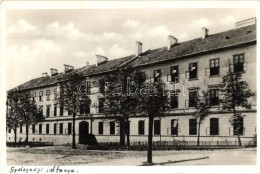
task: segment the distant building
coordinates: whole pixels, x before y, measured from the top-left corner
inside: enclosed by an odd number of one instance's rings
[[[104,75],[111,72],[116,71],[122,67],[129,67],[143,71],[149,77],[148,81],[161,81],[165,82],[167,91],[180,93],[178,96],[171,96],[171,111],[167,116],[160,118],[155,118],[154,125],[154,141],[185,140],[196,140],[198,127],[196,121],[191,117],[194,110],[194,103],[193,98],[195,93],[199,90],[210,90],[211,109],[212,113],[201,125],[201,140],[210,141],[235,141],[234,129],[229,122],[232,113],[220,110],[219,103],[219,85],[229,68],[236,72],[242,71],[244,80],[248,83],[251,90],[256,93],[256,17],[236,23],[236,29],[214,34],[211,34],[207,28],[203,28],[201,37],[188,41],[179,43],[177,38],[170,36],[168,38],[168,46],[142,52],[142,42],[137,42],[136,55],[131,55],[126,57],[110,60],[103,56],[97,55],[97,65],[87,65],[79,69],[75,69],[69,65],[65,65],[65,71],[60,73],[55,69],[51,69],[51,75],[49,76],[44,72],[41,77],[33,79],[7,92],[14,92],[22,90],[30,90],[32,94],[32,98],[42,110],[45,120],[36,125],[32,125],[29,131],[29,141],[39,141],[54,142],[55,145],[71,143],[72,139],[72,116],[67,113],[64,108],[54,104],[54,97],[58,90],[58,79],[67,73],[77,71],[83,74],[90,81],[100,81],[104,79]],[[82,106],[80,113],[76,119],[76,141],[79,142],[80,136],[92,132],[96,137],[99,142],[119,142],[119,125],[116,120],[105,117],[102,113],[102,100],[99,100],[96,92],[103,89],[96,89],[92,87],[89,95],[92,103],[88,106]],[[250,99],[252,105],[252,109],[237,108],[240,112],[247,114],[243,121],[244,127],[243,135],[241,136],[242,142],[251,141],[256,132],[256,95]],[[148,118],[144,117],[130,117],[130,135],[131,142],[142,141],[147,141],[148,129]],[[25,140],[25,127],[22,127],[17,130],[18,134],[18,140]],[[7,141],[13,141],[13,131],[8,129],[7,136]],[[179,79],[179,84],[174,88],[174,79]]]

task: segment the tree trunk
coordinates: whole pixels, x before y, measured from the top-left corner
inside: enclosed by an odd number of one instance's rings
[[[237,135],[238,141],[238,145],[241,146],[242,146],[241,139],[240,140],[240,135]]]
[[[28,139],[29,131],[29,126],[30,125],[26,124],[26,134],[25,143],[28,143]]]
[[[147,162],[148,164],[152,164],[152,153],[153,137],[153,123],[154,117],[149,116],[149,123],[148,123],[149,125],[148,130],[149,128],[148,135],[148,142],[147,157]]]
[[[129,149],[130,145],[130,124],[128,118],[126,121],[127,127],[127,131],[126,129],[127,133],[127,145]]]
[[[125,131],[124,130],[125,122],[123,118],[121,118],[120,121],[120,144],[119,142],[120,146],[125,146]]]
[[[12,129],[14,130],[14,141],[16,145],[17,142],[17,128]]]
[[[200,131],[201,121],[199,119],[198,128],[198,133],[197,142],[197,146],[200,146]]]
[[[75,149],[76,149],[75,135],[75,118],[76,116],[73,112],[73,130],[72,143],[72,148]]]

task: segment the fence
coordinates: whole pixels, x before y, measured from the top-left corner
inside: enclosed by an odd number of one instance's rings
[[[53,146],[53,142],[16,142],[18,143],[12,142],[7,142],[6,145],[8,147],[27,147],[25,146],[34,147],[38,147],[49,146]]]
[[[240,147],[238,143],[238,141],[200,141],[200,146],[197,146],[197,141],[181,141],[175,140],[173,141],[159,141],[153,142],[153,149],[156,150],[168,150],[195,149],[219,149],[238,148]],[[146,150],[148,145],[147,141],[143,141],[145,142],[132,142],[129,147],[124,146],[120,146],[118,142],[100,142],[98,145],[94,146],[87,146],[87,149],[92,150]],[[243,141],[243,147],[252,147],[256,146],[255,142],[253,141]]]

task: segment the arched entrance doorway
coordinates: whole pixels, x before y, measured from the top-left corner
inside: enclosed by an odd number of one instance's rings
[[[87,142],[88,137],[89,133],[89,123],[85,121],[83,121],[79,123],[79,144],[86,144]]]

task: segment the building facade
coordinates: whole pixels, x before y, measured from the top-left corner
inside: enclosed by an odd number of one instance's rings
[[[158,116],[154,121],[154,141],[189,140],[196,140],[198,131],[197,121],[193,119],[194,105],[194,95],[201,90],[209,90],[211,106],[211,115],[206,118],[201,125],[200,133],[201,140],[210,141],[234,141],[238,138],[234,133],[234,127],[228,122],[233,113],[221,110],[219,103],[219,86],[223,77],[229,69],[235,72],[243,72],[243,79],[249,84],[249,88],[256,94],[256,18],[236,22],[236,28],[228,31],[214,34],[209,34],[209,29],[203,28],[201,38],[179,43],[177,38],[170,36],[168,38],[168,46],[152,50],[142,51],[142,42],[137,42],[136,54],[117,59],[111,60],[103,56],[97,55],[97,65],[87,65],[79,69],[75,69],[71,66],[65,64],[65,71],[60,73],[55,69],[51,69],[51,75],[49,76],[45,73],[40,77],[25,83],[9,91],[14,92],[18,90],[29,90],[32,94],[32,98],[42,110],[45,120],[35,125],[31,125],[29,131],[29,141],[35,141],[52,142],[56,145],[65,144],[70,144],[72,141],[72,116],[62,107],[55,104],[54,99],[59,90],[58,83],[60,77],[67,73],[77,71],[83,74],[86,78],[88,82],[95,81],[102,81],[106,74],[117,71],[121,68],[131,68],[139,70],[146,73],[147,78],[147,82],[152,82],[161,81],[165,83],[167,92],[172,93],[178,93],[178,95],[170,96],[171,105],[171,109],[167,115],[163,117]],[[101,87],[91,86],[89,96],[91,100],[91,104],[87,106],[81,106],[80,113],[76,118],[76,142],[79,143],[80,136],[86,134],[93,133],[99,142],[119,142],[120,127],[115,119],[105,117],[102,111],[102,101],[99,96],[102,91]],[[246,115],[243,120],[243,134],[241,137],[242,142],[251,141],[256,133],[256,95],[250,98],[252,109],[245,109],[238,107],[238,111]],[[131,142],[147,141],[148,129],[148,117],[130,117],[130,138]],[[17,140],[23,141],[25,138],[25,127],[20,127],[17,131],[18,133]],[[14,141],[13,130],[7,129],[7,141]]]

